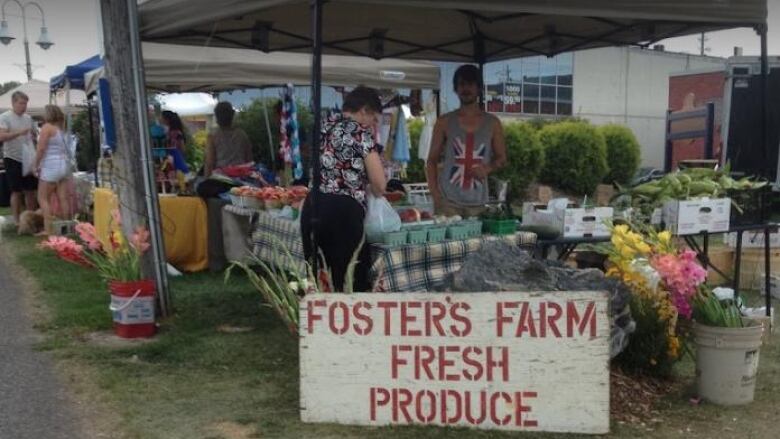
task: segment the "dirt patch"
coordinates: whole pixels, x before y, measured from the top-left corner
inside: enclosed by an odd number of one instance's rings
[[[228,439],[249,439],[261,437],[253,426],[249,425],[242,425],[235,422],[225,421],[209,426],[208,429],[216,434],[221,438]]]
[[[216,328],[217,332],[230,334],[237,333],[244,333],[253,331],[254,329],[253,327],[243,326],[221,325]]]
[[[119,337],[110,331],[101,331],[84,334],[79,337],[79,341],[92,345],[105,348],[112,348],[117,349],[128,348],[132,348],[148,344],[157,340],[153,337],[143,338],[131,338],[131,339]]]
[[[638,426],[661,422],[660,414],[654,410],[660,400],[678,389],[681,383],[640,375],[628,375],[618,369],[613,368],[610,374],[610,413],[612,421]]]
[[[97,385],[97,370],[84,363],[68,359],[56,358],[55,365],[55,371],[68,392],[68,398],[75,413],[84,439],[94,439],[111,438],[122,439],[127,437],[119,427],[122,420],[112,402],[107,399]],[[23,302],[24,310],[37,328],[46,324],[50,319],[51,314],[43,299],[40,287],[35,278],[17,262],[13,250],[14,244],[0,245],[0,255],[23,293]],[[39,334],[41,341],[45,340],[46,334]]]

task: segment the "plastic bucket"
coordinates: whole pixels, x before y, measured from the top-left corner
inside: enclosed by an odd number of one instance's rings
[[[153,280],[142,280],[126,282],[115,281],[109,282],[109,290],[111,294],[111,303],[109,308],[112,313],[114,330],[116,335],[123,338],[134,338],[151,337],[156,333],[155,314],[155,298],[156,288]]]
[[[763,325],[750,321],[745,321],[750,326],[742,328],[725,328],[694,324],[693,332],[696,349],[696,383],[699,396],[710,402],[721,405],[738,405],[753,402],[760,347],[762,342]]]

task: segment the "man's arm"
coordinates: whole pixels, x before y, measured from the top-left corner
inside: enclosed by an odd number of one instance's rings
[[[441,199],[441,192],[438,186],[438,167],[446,138],[445,132],[446,122],[445,117],[438,118],[434,127],[428,158],[426,164],[426,172],[428,187],[435,204],[438,204]]]
[[[206,147],[204,165],[204,177],[210,177],[210,176],[214,170],[216,160],[212,134],[207,135]]]
[[[12,140],[23,135],[26,135],[31,129],[26,129],[14,131],[8,129],[0,126],[0,142],[4,142],[7,141]]]

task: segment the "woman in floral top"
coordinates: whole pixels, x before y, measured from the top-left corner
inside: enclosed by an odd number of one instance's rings
[[[364,235],[363,225],[366,211],[366,194],[369,190],[377,197],[384,193],[386,184],[379,154],[375,147],[373,129],[382,110],[381,102],[375,89],[360,86],[344,97],[343,113],[330,118],[323,123],[320,152],[321,171],[316,224],[311,224],[311,195],[306,201],[302,212],[301,225],[306,259],[310,261],[321,251],[324,261],[319,261],[320,267],[325,266],[331,271],[334,291],[343,291],[347,267],[354,254],[359,250],[358,263],[354,270],[353,291],[370,291],[368,272],[370,265],[369,245],[364,245],[358,249]],[[314,231],[317,237],[319,252],[313,249],[311,236]]]

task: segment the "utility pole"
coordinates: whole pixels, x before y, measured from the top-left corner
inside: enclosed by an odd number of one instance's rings
[[[116,130],[117,147],[113,157],[117,193],[125,236],[130,236],[138,226],[149,227],[152,247],[143,256],[141,267],[144,278],[155,279],[157,287],[157,296],[161,315],[166,316],[171,312],[168,291],[165,256],[161,233],[158,198],[152,169],[150,139],[147,124],[147,108],[142,65],[140,58],[140,47],[136,22],[137,13],[135,1],[119,0],[99,0],[101,14],[103,25],[104,59],[105,74],[110,86],[110,92]]]
[[[698,39],[700,43],[700,54],[701,56],[705,56],[708,51],[712,50],[708,47],[706,47],[706,43],[709,39],[703,31]]]

